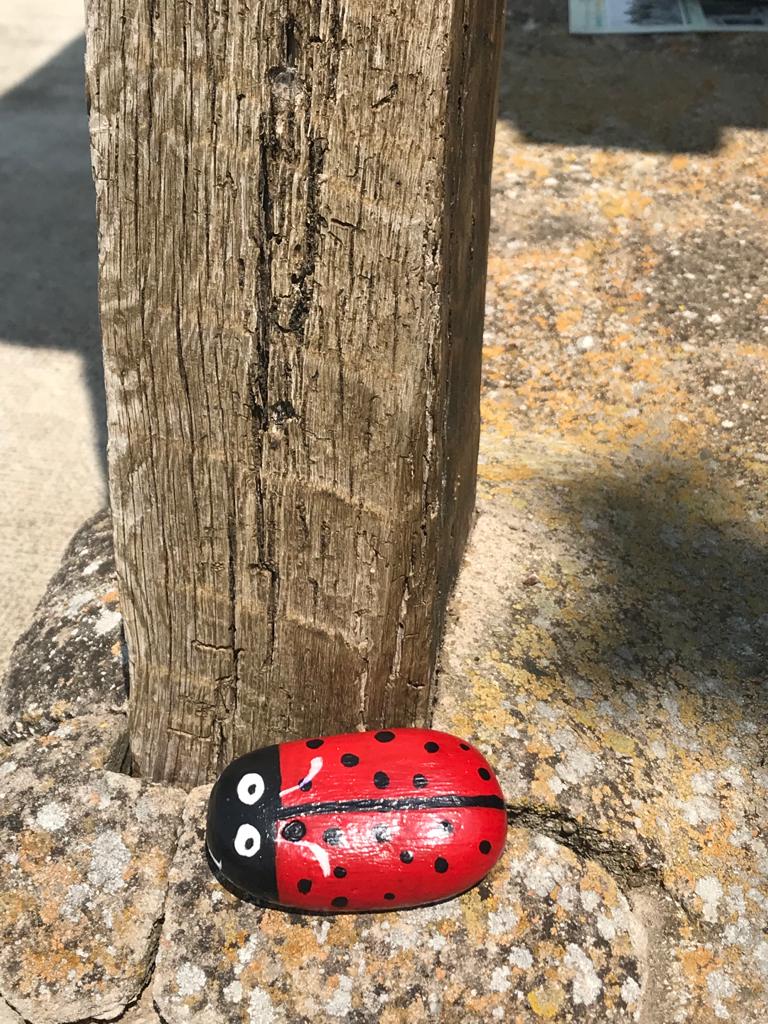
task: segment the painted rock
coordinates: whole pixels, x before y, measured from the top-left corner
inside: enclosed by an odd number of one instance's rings
[[[445,900],[472,887],[486,875],[502,853],[506,834],[506,808],[496,775],[479,751],[461,739],[439,731],[406,728],[346,734],[289,742],[259,750],[232,761],[216,782],[209,800],[206,837],[209,855],[220,875],[244,894],[275,906],[312,912],[365,911],[412,907]]]

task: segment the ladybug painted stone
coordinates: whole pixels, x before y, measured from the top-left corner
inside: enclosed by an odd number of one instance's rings
[[[479,882],[496,862],[504,846],[507,825],[504,800],[497,778],[480,752],[459,738],[439,731],[405,728],[346,734],[285,743],[258,750],[233,761],[216,782],[209,800],[206,838],[209,854],[220,875],[243,893],[275,906],[308,911],[368,911],[409,907],[437,902],[455,896]]]

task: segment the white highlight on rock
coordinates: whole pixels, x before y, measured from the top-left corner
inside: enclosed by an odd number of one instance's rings
[[[580,892],[580,901],[585,911],[590,914],[595,912],[600,903],[600,898],[598,894],[592,890],[587,889]]]
[[[641,991],[640,987],[636,980],[628,976],[624,982],[621,989],[621,997],[624,1003],[630,1008],[634,1006],[639,1002]]]
[[[557,774],[563,781],[569,784],[575,784],[581,782],[594,772],[597,766],[597,759],[589,751],[577,747],[567,751],[563,759],[556,767]]]
[[[242,973],[243,968],[249,964],[253,959],[257,949],[259,940],[257,935],[251,935],[246,942],[241,948],[238,953],[238,962],[233,969],[233,972],[236,976]]]
[[[65,617],[74,617],[83,606],[94,600],[96,596],[94,591],[90,590],[74,595],[68,603],[64,613]]]
[[[255,987],[252,991],[250,996],[248,1010],[248,1016],[249,1024],[274,1024],[276,1019],[273,1005],[267,992],[263,988]]]
[[[730,1019],[730,1013],[722,1001],[728,999],[736,994],[736,987],[723,970],[714,970],[707,977],[707,986],[715,1014],[718,1019]]]
[[[592,1005],[602,989],[602,982],[598,976],[591,960],[577,944],[569,943],[564,960],[565,965],[575,972],[572,984],[573,999],[575,1004]]]
[[[716,922],[718,918],[718,906],[723,894],[722,885],[716,877],[712,876],[705,876],[697,881],[695,888],[696,893],[702,901],[703,906],[702,911],[705,920],[712,923]]]
[[[495,968],[491,975],[489,987],[491,991],[502,993],[508,991],[511,986],[509,979],[510,968],[506,965],[502,965]]]
[[[47,831],[57,831],[65,826],[69,817],[69,811],[61,804],[53,801],[43,805],[39,810],[36,816],[36,822],[39,827]]]
[[[236,979],[223,989],[223,995],[228,1002],[238,1004],[242,999],[243,991],[241,982]]]
[[[91,853],[91,862],[88,874],[88,881],[96,888],[113,893],[124,887],[126,883],[123,877],[124,871],[131,859],[131,854],[118,833],[113,830],[100,834],[94,842]]]
[[[326,1004],[326,1009],[330,1016],[347,1018],[352,1008],[352,994],[353,982],[352,978],[342,975],[339,979],[339,984],[331,998]]]
[[[239,828],[235,837],[234,844],[235,851],[241,856],[251,858],[259,851],[261,844],[261,836],[259,831],[255,827],[248,823],[244,823]]]
[[[519,916],[513,908],[509,906],[503,906],[498,910],[493,912],[488,915],[488,924],[489,932],[494,935],[500,935],[512,932],[517,926],[519,922]]]
[[[121,613],[113,609],[104,609],[100,615],[94,626],[94,632],[98,635],[104,635],[116,628],[120,626],[122,619]]]
[[[757,968],[765,979],[768,980],[768,941],[762,940],[754,947],[753,958]]]
[[[87,902],[89,895],[89,891],[88,886],[82,883],[78,883],[70,886],[68,889],[60,911],[61,916],[67,920],[73,922],[77,922],[82,914],[81,907]]]
[[[508,960],[512,965],[523,970],[529,970],[533,965],[533,959],[532,955],[528,949],[522,946],[512,946],[509,952]]]
[[[323,761],[322,757],[316,757],[311,759],[309,771],[301,781],[295,785],[280,791],[280,796],[282,797],[295,791],[300,790],[301,786],[313,780],[323,767]]]
[[[612,919],[603,914],[598,914],[596,921],[596,926],[599,933],[604,940],[610,941],[616,937],[616,928]]]
[[[190,963],[185,963],[178,968],[176,974],[176,978],[179,994],[183,997],[193,995],[202,990],[206,983],[207,978],[202,969],[197,966]]]
[[[242,776],[237,786],[237,791],[238,799],[243,803],[247,805],[252,805],[258,802],[264,794],[265,786],[263,778],[259,773],[251,772]]]
[[[567,873],[567,869],[564,863],[559,859],[560,855],[557,845],[549,837],[537,836],[534,842],[538,854],[533,860],[528,856],[521,875],[527,886],[539,896],[546,897],[558,886],[562,883]]]

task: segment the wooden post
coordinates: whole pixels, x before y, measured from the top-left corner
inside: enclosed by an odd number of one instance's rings
[[[473,514],[491,158],[504,0],[248,0],[87,0],[88,76],[93,166],[99,219],[100,293],[109,417],[109,462],[117,557],[131,670],[130,714],[134,763],[142,775],[190,786],[211,778],[230,758],[260,744],[335,730],[424,723],[429,717],[433,670],[447,598]]]

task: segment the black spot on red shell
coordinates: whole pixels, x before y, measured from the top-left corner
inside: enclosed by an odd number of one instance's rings
[[[440,822],[444,831],[449,834],[453,832],[454,828],[453,824],[450,821],[444,820]]]
[[[434,861],[434,866],[435,870],[439,873],[445,873],[448,869],[448,862],[444,857],[439,857]]]
[[[341,866],[334,867],[334,876],[337,878],[342,878],[346,877],[347,873],[347,869]]]
[[[412,862],[414,858],[414,854],[409,850],[402,850],[399,856],[402,863],[408,864]]]
[[[383,730],[375,733],[374,737],[378,742],[385,743],[391,742],[395,738],[395,734],[391,731],[387,730]]]
[[[374,774],[373,782],[377,789],[384,789],[388,787],[390,783],[390,778],[384,771],[379,771]]]
[[[303,894],[308,894],[312,887],[312,880],[304,878],[300,879],[297,885],[298,891]]]
[[[482,840],[479,844],[479,848],[480,852],[484,854],[488,854],[492,848],[492,844],[487,840]]]
[[[460,743],[460,748],[465,751],[470,749],[469,745],[465,743]]]
[[[334,846],[340,845],[342,838],[342,833],[340,829],[336,828],[328,828],[323,834],[323,840],[327,845]]]
[[[298,820],[293,820],[283,827],[281,834],[284,838],[292,842],[300,841],[306,835],[306,827],[302,821]]]
[[[481,779],[487,781],[491,779],[491,773],[485,768],[478,768],[478,773]]]
[[[307,741],[306,746],[311,749],[316,749],[322,746],[325,740],[316,738]]]
[[[389,901],[390,900],[394,900],[395,898],[395,894],[390,892],[388,892],[384,894],[384,899]]]
[[[312,786],[312,782],[313,781],[309,780],[300,785],[300,790],[303,792],[307,792],[311,790]]]
[[[350,753],[344,753],[341,758],[341,764],[346,767],[353,767],[358,764],[360,759],[357,755]]]
[[[334,907],[338,907],[340,908],[345,907],[348,903],[348,898],[343,896],[340,896],[333,898],[331,902]]]
[[[414,775],[412,780],[414,788],[424,788],[428,786],[428,780],[422,773],[418,773]]]
[[[429,741],[424,744],[424,748],[427,752],[432,753],[436,753],[439,749],[439,744],[433,741]]]

